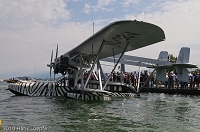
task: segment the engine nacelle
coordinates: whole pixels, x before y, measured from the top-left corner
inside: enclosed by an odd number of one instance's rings
[[[66,75],[67,71],[68,73],[71,72],[73,70],[78,70],[78,68],[73,66],[69,64],[69,58],[68,57],[64,57],[62,54],[60,58],[55,64],[54,67],[54,73],[56,74],[61,73],[62,75]]]

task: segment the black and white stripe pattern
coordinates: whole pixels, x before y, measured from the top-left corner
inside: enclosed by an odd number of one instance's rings
[[[127,97],[125,98],[129,97],[133,97],[137,94],[133,93],[123,93],[117,92],[113,92],[112,95],[112,97],[124,97],[122,98]]]
[[[85,94],[81,93],[68,92],[66,95],[66,97],[75,99],[86,100],[111,100],[111,96],[109,96],[105,95],[101,96],[94,94],[93,94],[89,92],[87,92],[83,93]]]
[[[68,98],[78,99],[83,100],[109,100],[113,97],[132,97],[136,94],[134,93],[124,93],[116,91],[116,92],[103,91],[98,89],[79,89],[73,90],[66,86],[61,86],[54,82],[29,82],[25,83],[20,82],[16,83],[11,83],[8,85],[8,89],[13,93],[17,95],[34,96],[64,96]]]
[[[59,87],[56,83],[52,82],[31,82],[23,83],[19,82],[17,83],[11,83],[8,85],[8,89],[12,92],[16,92],[14,94],[18,95],[35,96],[64,96],[67,91],[69,91],[68,87],[60,86]]]

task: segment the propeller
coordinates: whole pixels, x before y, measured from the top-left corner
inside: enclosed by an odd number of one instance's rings
[[[51,57],[50,64],[47,64],[48,67],[50,67],[50,80],[51,78],[52,68],[53,66],[54,72],[54,81],[55,79],[55,74],[58,72],[54,70],[57,70],[56,65],[58,52],[58,43],[57,45],[56,53],[55,62],[52,62],[53,58],[53,51],[52,49]]]
[[[54,81],[55,79],[55,74],[62,73],[60,74],[65,75],[71,67],[70,68],[69,62],[69,58],[63,55],[60,56],[58,60],[58,43],[57,45],[55,58],[53,63],[52,61],[53,57],[53,49],[52,51],[50,64],[47,64],[48,67],[50,67],[50,80],[51,78],[52,66],[54,70]]]

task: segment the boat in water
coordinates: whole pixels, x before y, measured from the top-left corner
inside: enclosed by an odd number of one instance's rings
[[[5,80],[7,83],[14,83],[18,82],[18,80],[14,78],[9,79]]]
[[[3,81],[5,81],[1,78],[0,77],[0,82]]]
[[[29,77],[23,76],[25,77],[19,77],[11,78],[7,80],[4,80],[8,83],[11,83],[24,82],[24,83],[29,82],[36,82],[36,79]]]

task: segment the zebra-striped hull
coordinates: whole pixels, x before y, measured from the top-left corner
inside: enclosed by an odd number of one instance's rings
[[[113,93],[109,93],[111,92],[95,89],[78,89],[71,91],[67,92],[65,96],[69,98],[84,100],[111,100],[112,94]]]
[[[97,89],[81,89],[71,90],[70,88],[62,86],[58,86],[58,84],[53,82],[33,82],[23,83],[19,82],[17,83],[12,83],[8,85],[8,89],[13,93],[16,95],[23,96],[64,96],[68,98],[78,99],[83,100],[109,100],[113,97],[132,97],[136,94],[132,93],[126,93],[114,92],[104,91]]]
[[[57,84],[53,82],[33,82],[23,83],[19,82],[17,83],[12,83],[8,85],[8,89],[13,93],[17,95],[35,96],[64,96],[67,91],[69,91],[68,87],[61,86],[57,86]]]

